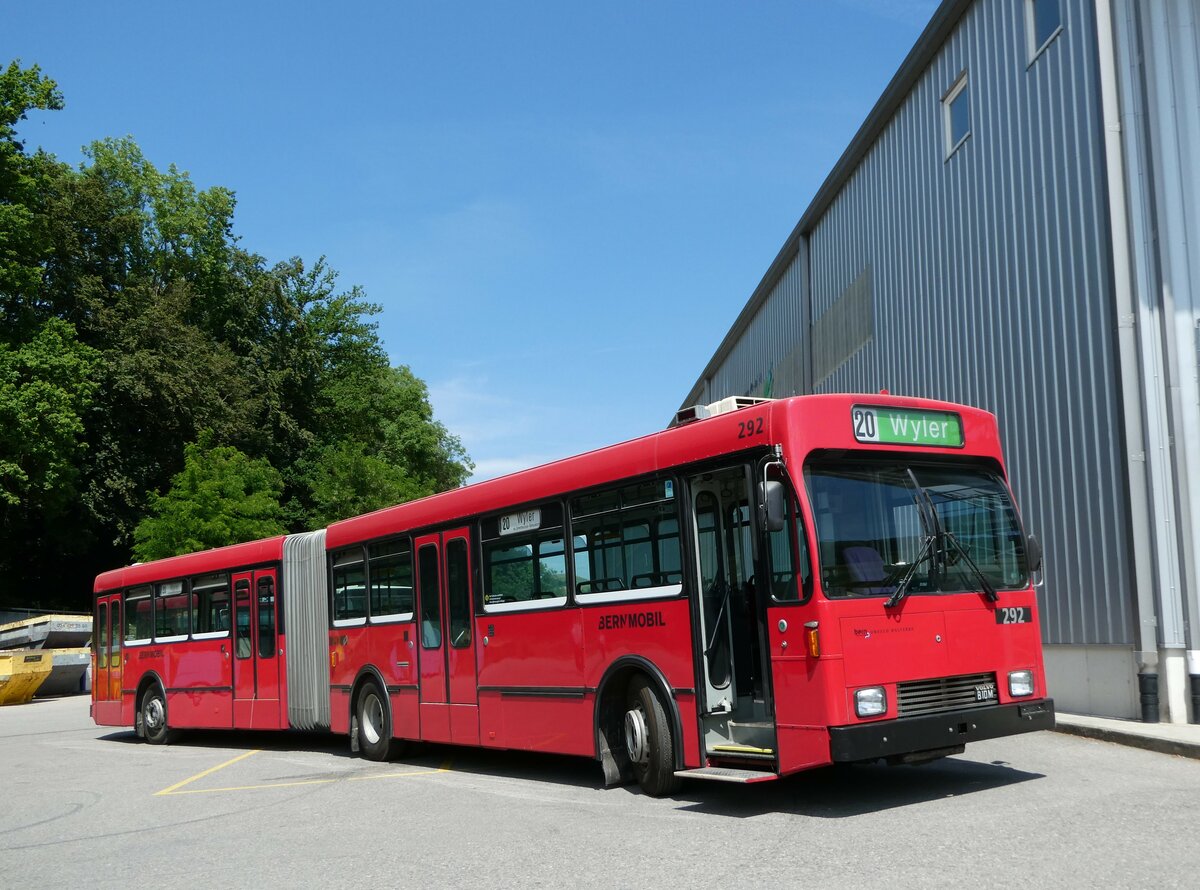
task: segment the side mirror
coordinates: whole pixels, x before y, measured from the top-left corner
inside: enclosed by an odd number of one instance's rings
[[[767,480],[760,483],[760,519],[763,526],[768,532],[780,531],[785,527],[787,515],[784,484],[779,481]]]
[[[1030,573],[1038,572],[1041,568],[1043,555],[1041,546],[1036,536],[1032,534],[1027,536],[1026,547],[1026,554]]]

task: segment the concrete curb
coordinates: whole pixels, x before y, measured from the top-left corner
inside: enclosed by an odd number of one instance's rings
[[[1060,719],[1055,727],[1055,731],[1072,735],[1139,748],[1146,750],[1200,760],[1200,741],[1195,741],[1166,737],[1114,727],[1089,725],[1081,723],[1065,722]]]

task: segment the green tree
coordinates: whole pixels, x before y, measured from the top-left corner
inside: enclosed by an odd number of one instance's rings
[[[190,471],[185,443],[204,441],[206,453],[231,448],[264,472],[273,466],[286,510],[270,531],[312,529],[344,516],[460,485],[472,469],[461,443],[434,419],[425,384],[406,367],[392,367],[374,322],[379,310],[358,287],[339,288],[336,273],[322,258],[309,265],[297,258],[273,265],[242,246],[234,232],[235,195],[226,187],[198,188],[184,170],[154,165],[131,138],[94,141],[77,168],[40,151],[27,153],[16,128],[30,111],[61,109],[63,100],[52,80],[15,62],[0,73],[0,345],[4,346],[0,390],[0,602],[29,603],[30,590],[53,599],[42,604],[86,607],[92,575],[127,560],[140,522],[162,518],[178,479]],[[225,542],[224,534],[175,533],[188,522],[144,526],[137,541],[139,557]],[[61,351],[61,368],[49,358]]]
[[[172,479],[171,487],[165,495],[151,494],[151,513],[138,524],[134,532],[134,554],[142,562],[209,548],[228,545],[284,533],[279,497],[283,488],[283,478],[267,461],[249,457],[234,447],[214,445],[212,433],[205,430],[199,441],[184,448],[184,469]]]
[[[40,291],[42,267],[48,248],[41,202],[46,177],[56,171],[58,165],[40,151],[33,158],[26,155],[23,142],[16,137],[16,126],[32,110],[57,110],[63,107],[62,97],[55,83],[42,76],[37,65],[22,70],[19,61],[13,61],[0,74],[0,339],[12,342],[27,334],[33,322],[30,311]]]
[[[83,414],[92,406],[99,353],[78,341],[70,324],[50,318],[31,341],[14,348],[0,342],[0,502],[10,507],[60,508],[73,494],[79,456],[85,448]]]

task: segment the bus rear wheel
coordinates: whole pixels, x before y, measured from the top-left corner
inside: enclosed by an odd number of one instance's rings
[[[171,739],[171,733],[168,727],[168,717],[165,697],[160,687],[152,686],[143,696],[138,716],[144,739],[151,744],[165,744]]]
[[[677,791],[682,782],[675,774],[675,762],[671,723],[658,694],[648,680],[642,676],[635,676],[627,689],[624,726],[626,747],[636,777],[644,792],[651,796],[663,796]]]
[[[369,682],[364,685],[358,700],[357,717],[357,737],[359,750],[364,758],[375,761],[387,761],[399,746],[393,743],[391,736],[391,726],[387,701],[375,682]]]

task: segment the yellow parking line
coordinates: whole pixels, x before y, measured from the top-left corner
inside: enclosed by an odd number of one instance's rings
[[[158,792],[154,796],[160,796],[174,793],[179,789],[195,781],[233,764],[249,757],[254,754],[259,753],[261,749],[255,749],[237,756],[227,761],[205,770],[191,777]]]
[[[259,752],[260,748],[245,753],[195,775],[185,780],[156,793],[156,796],[228,792],[335,783],[345,781],[387,779],[392,778],[430,776],[450,771],[452,763],[450,759],[445,760],[439,768],[392,773],[348,777],[344,779],[325,779],[214,788],[178,790],[191,783]]]
[[[158,793],[163,794],[169,793],[182,795],[187,794],[196,794],[225,792],[299,786],[334,783],[341,780],[333,779],[325,779],[323,780],[311,780],[281,783],[274,783],[244,786],[235,786],[216,788],[194,789],[173,792],[167,791]]]
[[[352,776],[347,780],[355,781],[407,777],[430,776],[450,771],[451,761],[447,760],[438,769],[425,769],[414,771],[380,774],[357,776]]]

